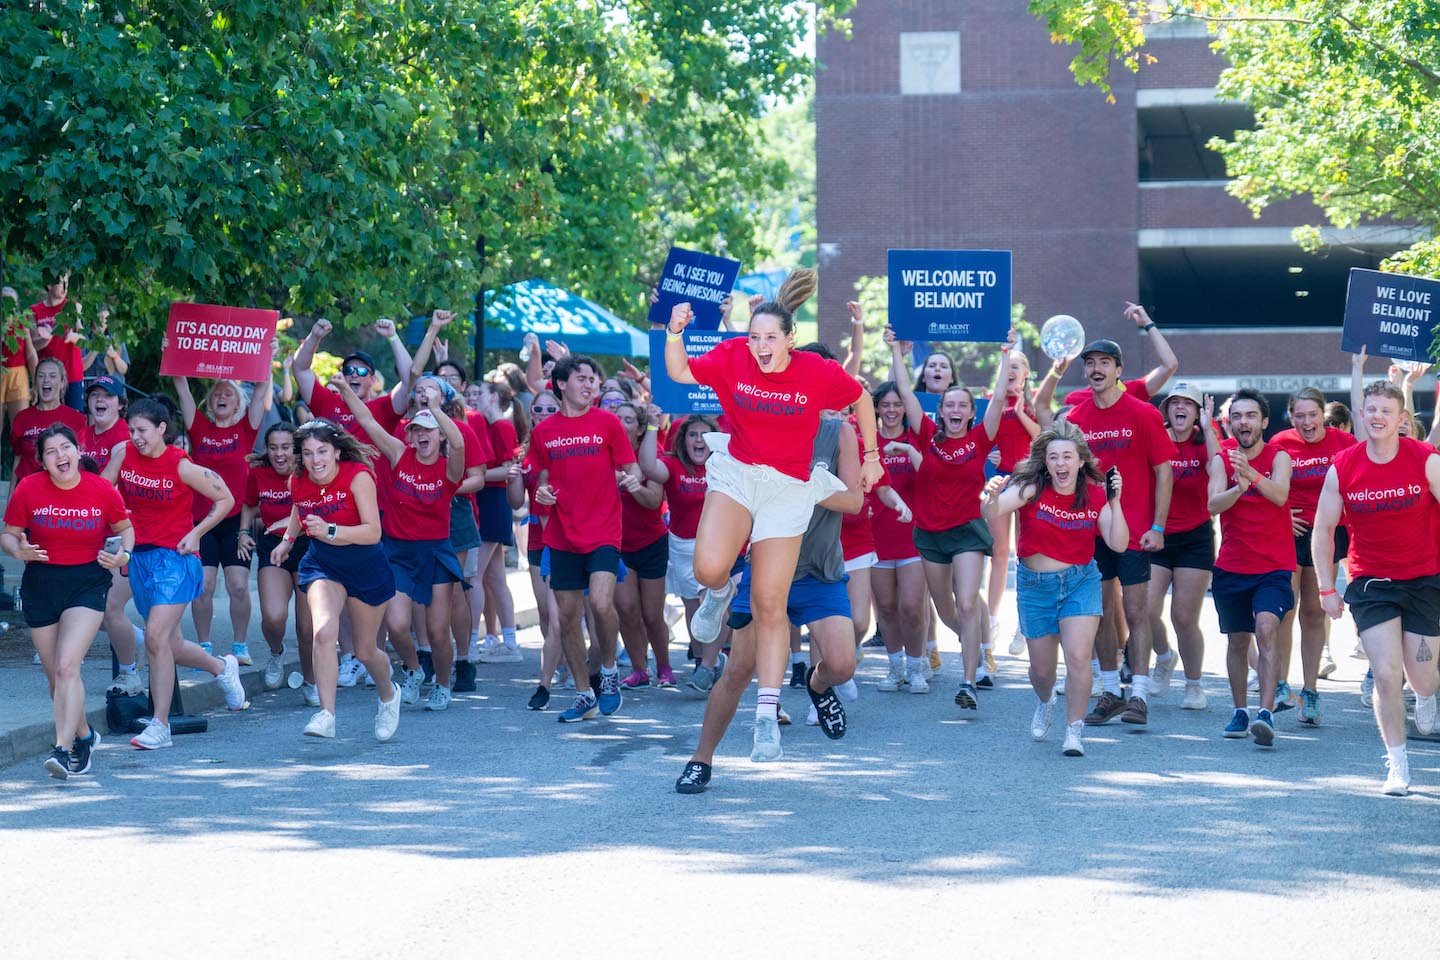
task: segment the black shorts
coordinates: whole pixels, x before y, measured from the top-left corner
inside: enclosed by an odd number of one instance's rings
[[[1209,571],[1213,569],[1215,554],[1215,539],[1213,523],[1208,520],[1203,524],[1188,531],[1164,534],[1164,549],[1149,554],[1149,563],[1169,569],[1186,568]]]
[[[589,589],[590,575],[597,573],[610,573],[618,578],[621,558],[619,549],[605,544],[588,553],[579,553],[550,548],[550,585],[552,590],[563,591],[581,591]]]
[[[1095,539],[1095,561],[1100,572],[1102,582],[1119,578],[1122,586],[1136,585],[1149,582],[1151,559],[1154,554],[1136,549],[1128,549],[1122,553],[1117,553],[1109,548],[1101,537]]]
[[[917,549],[923,559],[939,564],[951,564],[955,556],[975,551],[992,557],[994,540],[984,520],[976,519],[944,531],[926,531],[917,526],[913,529],[912,536]]]
[[[668,569],[669,549],[669,534],[662,536],[648,546],[632,551],[622,551],[621,556],[628,571],[645,580],[664,580]]]
[[[238,542],[240,530],[240,515],[236,514],[221,521],[199,540],[199,554],[203,567],[244,567],[249,569],[251,565],[248,560],[242,560],[238,554]]]
[[[1298,566],[1309,568],[1313,567],[1312,544],[1312,532],[1308,530],[1303,534],[1295,538],[1296,561]],[[1345,558],[1348,553],[1349,538],[1348,531],[1345,527],[1341,526],[1334,530],[1334,552],[1333,561],[1337,563]]]
[[[262,570],[274,566],[270,560],[271,554],[282,538],[278,535],[267,533],[262,533],[257,543],[255,552],[258,558],[258,569]],[[308,537],[302,533],[292,546],[281,568],[293,574],[298,574],[300,563],[309,548],[310,542]]]
[[[1400,617],[1403,632],[1429,636],[1440,636],[1440,575],[1404,580],[1364,577],[1349,582],[1344,597],[1359,632]]]
[[[1238,574],[1214,567],[1211,592],[1221,632],[1227,634],[1254,633],[1256,628],[1256,615],[1269,612],[1281,620],[1295,605],[1292,579],[1293,571],[1284,570],[1255,574]]]
[[[50,626],[59,622],[64,611],[73,608],[85,608],[104,613],[106,606],[106,599],[113,582],[112,574],[97,562],[75,565],[58,565],[32,562],[26,564],[20,585],[23,614],[27,626],[33,629]]]
[[[527,548],[527,558],[529,565],[537,570],[540,569],[543,559],[544,547]]]

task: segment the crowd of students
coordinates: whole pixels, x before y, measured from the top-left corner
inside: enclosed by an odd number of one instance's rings
[[[525,370],[509,364],[472,383],[443,350],[451,314],[437,310],[413,358],[388,320],[375,325],[391,349],[397,381],[385,391],[372,356],[352,351],[327,385],[311,369],[331,324],[319,319],[285,366],[286,388],[212,381],[197,404],[189,381],[174,379],[176,402],[126,401],[125,385],[108,372],[85,384],[73,411],[65,362],[31,355],[33,403],[14,418],[17,467],[0,546],[26,564],[22,606],[55,700],[56,746],[44,765],[57,778],[88,772],[98,734],[85,723],[78,664],[103,626],[120,664],[116,692],[140,694],[137,632],[146,650],[154,717],[130,743],[145,750],[171,746],[167,712],[177,666],[212,673],[233,710],[246,706],[238,668],[249,663],[250,570],[256,564],[266,689],[281,688],[291,614],[311,737],[336,737],[336,687],[375,686],[374,737],[394,738],[406,703],[439,712],[476,685],[476,664],[521,662],[504,558],[520,520],[543,641],[530,710],[548,710],[554,690],[574,690],[556,718],[569,724],[620,711],[627,689],[684,685],[707,699],[699,745],[675,785],[684,794],[707,789],[714,752],[753,677],[758,680],[752,760],[781,758],[782,686],[804,687],[812,701],[806,721],[834,740],[846,734],[856,664],[869,642],[883,645],[889,666],[878,692],[928,694],[938,669],[941,625],[960,639],[961,671],[954,704],[975,712],[991,688],[1009,556],[1017,556],[1013,656],[1026,652],[1036,703],[1030,734],[1043,741],[1066,689],[1064,755],[1083,756],[1086,725],[1145,724],[1183,665],[1183,709],[1203,709],[1201,609],[1209,591],[1224,634],[1233,712],[1221,733],[1274,746],[1277,713],[1296,706],[1300,724],[1321,724],[1318,679],[1333,670],[1326,625],[1349,605],[1372,670],[1366,685],[1389,756],[1385,793],[1407,792],[1405,681],[1422,733],[1436,726],[1436,647],[1440,621],[1440,454],[1419,436],[1410,393],[1421,370],[1363,384],[1363,353],[1354,364],[1353,423],[1311,387],[1290,397],[1287,429],[1267,439],[1272,415],[1264,395],[1241,389],[1220,405],[1174,377],[1179,363],[1143,307],[1124,306],[1160,364],[1141,379],[1125,380],[1121,347],[1096,339],[1079,353],[1086,384],[1055,406],[1052,395],[1071,360],[1057,360],[1037,386],[1015,335],[1000,347],[988,399],[961,385],[943,350],[921,359],[889,330],[891,376],[868,390],[858,377],[861,323],[842,364],[824,344],[796,345],[794,312],[814,291],[814,273],[796,270],[773,301],[752,300],[748,334],[690,358],[684,344],[690,305],[673,308],[660,362],[673,381],[713,388],[722,416],[672,415],[651,403],[648,378],[628,362],[612,377],[599,361],[529,337]],[[672,665],[671,598],[684,610],[692,667],[682,679]],[[213,594],[222,581],[229,597],[231,652],[213,654]],[[1297,699],[1287,684],[1293,621],[1300,621],[1303,682]],[[276,419],[278,397],[294,398],[298,416]],[[188,606],[199,643],[184,640],[180,622]]]

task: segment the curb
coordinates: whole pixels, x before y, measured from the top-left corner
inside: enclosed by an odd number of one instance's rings
[[[0,732],[0,770],[46,753],[53,749],[54,727],[53,717],[47,713],[43,720]],[[223,712],[224,697],[219,685],[210,679],[181,679],[181,692],[187,713],[197,715],[221,708]],[[263,666],[241,667],[241,680],[248,698],[263,692]],[[86,711],[87,723],[93,727],[106,732],[106,736],[121,736],[108,730],[102,689],[102,704]],[[516,611],[516,630],[532,627],[539,623],[536,607]],[[287,648],[286,673],[299,669],[299,661],[292,648]],[[194,672],[182,667],[185,672]]]

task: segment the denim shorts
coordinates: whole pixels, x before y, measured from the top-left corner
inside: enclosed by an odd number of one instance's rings
[[[1021,563],[1016,566],[1016,599],[1021,633],[1029,640],[1060,633],[1060,622],[1065,618],[1089,616],[1099,617],[1102,613],[1101,576],[1094,560],[1085,565],[1073,565],[1058,571],[1048,572],[1035,571]]]
[[[147,618],[152,607],[159,605],[187,605],[200,595],[203,583],[203,570],[200,557],[195,554],[182,555],[171,549],[160,547],[149,549],[140,546],[133,552],[129,565],[128,573],[136,609],[142,619]]]

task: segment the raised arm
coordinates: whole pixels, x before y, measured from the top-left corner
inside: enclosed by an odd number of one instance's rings
[[[258,430],[266,414],[272,406],[273,399],[272,378],[267,378],[264,380],[254,381],[252,395],[248,409],[248,418],[251,428]],[[278,339],[272,342],[272,358],[279,350]]]
[[[698,383],[690,370],[688,355],[684,346],[683,332],[693,318],[693,311],[689,302],[683,302],[676,305],[672,310],[671,318],[666,327],[665,361],[667,373],[673,382],[692,385]]]
[[[656,424],[652,423],[648,425],[637,452],[637,458],[643,474],[649,479],[661,484],[668,482],[670,475],[669,469],[659,457],[658,452],[658,428]]]
[[[850,347],[843,366],[849,374],[858,378],[860,375],[863,350],[864,321],[862,309],[859,303],[855,301],[850,301],[846,304],[851,320]]]
[[[1143,334],[1148,334],[1151,347],[1157,359],[1159,365],[1146,375],[1145,384],[1147,391],[1151,397],[1156,397],[1178,370],[1178,359],[1168,343],[1142,306],[1127,301],[1124,315],[1135,323]]]
[[[171,378],[177,401],[182,417],[184,427],[187,431],[193,428],[197,411],[197,406],[189,386],[187,377],[181,376],[175,376]]]
[[[905,373],[904,359],[905,343],[898,339],[892,327],[887,324],[883,336],[884,342],[890,346],[892,355],[892,376],[905,409],[907,419],[918,436],[925,414],[914,392],[913,387]]]
[[[297,350],[293,365],[293,371],[300,394],[300,399],[308,406],[317,381],[312,369],[313,358],[318,345],[332,330],[331,322],[323,318],[318,318]]]
[[[411,365],[411,370],[415,372],[417,377],[426,370],[440,332],[452,323],[454,315],[451,311],[437,310],[432,312],[431,319],[423,338],[417,350]]]
[[[995,382],[992,387],[991,398],[982,421],[987,437],[993,440],[997,435],[1007,402],[1006,389],[1010,360],[1010,350],[1014,349],[1017,341],[1017,333],[1012,327],[1008,335],[1006,344],[1001,347]]]
[[[405,450],[405,443],[384,430],[367,407],[353,391],[343,376],[336,376],[331,383],[372,442],[386,457],[393,467],[398,463]]]
[[[397,370],[396,384],[390,394],[392,408],[397,415],[403,415],[408,409],[410,392],[414,382],[415,371],[410,356],[397,332],[394,322],[388,319],[380,319],[374,325],[375,332],[387,340],[391,348],[392,358]]]
[[[538,336],[532,332],[527,332],[523,338],[524,346],[528,348],[525,376],[530,389],[532,393],[538,393],[544,388],[544,378],[541,357],[541,349]]]
[[[1357,439],[1362,443],[1369,439],[1368,429],[1364,424],[1363,406],[1364,370],[1367,357],[1366,347],[1362,345],[1360,353],[1352,355],[1352,375],[1350,391],[1352,430]]]
[[[447,443],[446,466],[446,476],[450,482],[460,484],[465,478],[465,446],[463,437],[452,418],[444,411],[440,391],[434,390],[428,394],[430,402],[427,407],[434,416]]]
[[[1062,357],[1053,361],[1051,368],[1038,386],[1034,402],[1040,424],[1047,429],[1053,422],[1054,410],[1053,397],[1056,387],[1071,363],[1070,359]]]

